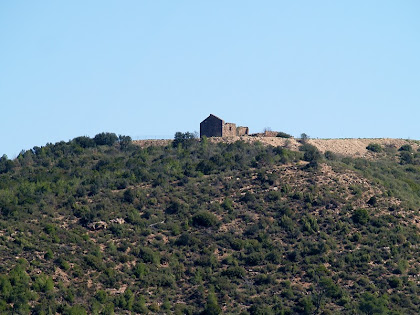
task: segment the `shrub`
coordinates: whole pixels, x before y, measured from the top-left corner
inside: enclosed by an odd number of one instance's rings
[[[128,203],[133,203],[133,202],[135,199],[135,195],[131,189],[128,189],[124,191],[123,196],[123,200]]]
[[[239,266],[233,266],[229,267],[225,270],[221,274],[230,278],[242,278],[245,276],[245,272],[246,273],[244,268]]]
[[[369,219],[369,215],[367,210],[365,209],[358,209],[356,210],[355,210],[352,216],[353,221],[356,223],[365,224],[367,223]]]
[[[367,204],[371,206],[377,206],[377,198],[376,196],[372,196],[368,201]]]
[[[402,146],[401,146],[398,151],[403,151],[412,152],[413,150],[411,145],[407,144],[406,144]]]
[[[276,136],[276,137],[285,138],[292,138],[292,137],[291,135],[284,132],[278,132]]]
[[[321,154],[319,150],[314,146],[306,143],[306,144],[303,145],[299,147],[299,150],[305,153],[303,158],[304,160],[309,162],[313,161],[317,161],[321,159]]]
[[[406,151],[401,151],[400,156],[400,163],[401,165],[412,164],[414,160],[413,156],[410,152]]]
[[[311,298],[309,297],[304,297],[302,298],[301,298],[298,304],[299,313],[304,314],[314,314],[315,307]]]
[[[216,296],[214,292],[209,292],[208,298],[207,299],[207,303],[204,310],[201,314],[206,315],[214,315],[221,314],[222,312],[220,307],[218,304]]]
[[[218,221],[217,217],[213,214],[207,211],[201,211],[199,212],[193,216],[192,221],[195,226],[210,227],[215,226],[218,222]]]
[[[264,314],[269,315],[274,314],[270,307],[261,302],[262,303],[254,303],[248,310],[250,315],[257,315]]]
[[[321,159],[321,154],[319,150],[314,146],[307,143],[304,143],[299,149],[299,150],[304,152],[303,160],[309,162],[309,164],[305,167],[308,169],[318,169],[319,165],[319,163],[318,163]]]
[[[254,252],[249,255],[245,257],[245,261],[247,265],[255,266],[260,264],[263,262],[264,258],[262,254],[263,253],[258,252]]]
[[[75,305],[71,307],[66,314],[71,315],[83,315],[87,314],[86,310],[85,309],[82,305]]]
[[[183,234],[179,236],[177,240],[175,241],[175,245],[182,246],[191,246],[199,243],[199,240],[191,235],[187,233],[183,233]]]
[[[158,253],[155,252],[151,249],[147,247],[144,247],[140,249],[140,255],[139,255],[141,259],[144,263],[152,263],[157,264],[160,262],[160,258]]]
[[[380,144],[375,143],[371,143],[365,148],[370,151],[375,152],[377,153],[382,151],[382,148]]]
[[[196,168],[196,170],[203,173],[203,174],[208,175],[213,172],[216,168],[217,166],[213,161],[207,160],[203,160],[199,162]]]
[[[396,288],[400,287],[402,282],[401,281],[398,277],[393,277],[389,279],[388,282],[391,288]]]
[[[188,205],[182,201],[180,200],[173,200],[166,209],[165,212],[168,214],[185,214],[188,209]]]
[[[368,292],[367,292],[362,295],[362,298],[359,304],[359,309],[362,313],[369,314],[387,314],[388,310],[386,306],[388,302],[384,297],[377,297],[374,295]]]
[[[324,154],[324,155],[327,160],[331,160],[332,161],[337,159],[336,153],[335,155],[332,151],[326,151]]]
[[[250,192],[246,192],[244,196],[241,199],[241,201],[246,203],[253,202],[256,200],[256,199],[255,195]]]
[[[340,298],[342,294],[340,287],[336,284],[334,282],[331,278],[326,277],[322,277],[320,281],[320,285],[324,291],[326,295],[326,296],[334,298]]]
[[[221,205],[224,209],[228,211],[232,211],[233,209],[233,203],[231,199],[227,198],[222,202],[223,203]]]

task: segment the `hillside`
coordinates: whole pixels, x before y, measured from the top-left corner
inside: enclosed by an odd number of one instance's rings
[[[117,137],[112,134],[99,134],[94,138],[80,137],[70,141],[38,147],[20,154],[16,160],[0,158],[0,312],[23,314],[139,314],[143,313],[210,314],[417,314],[420,308],[419,289],[420,262],[419,255],[420,154],[416,143],[394,142],[392,148],[385,139],[366,142],[381,145],[377,152],[369,150],[361,158],[331,153],[336,144],[325,145],[329,140],[312,140],[303,145],[294,140],[270,146],[242,141],[214,143],[208,140],[183,139],[157,146],[132,142],[129,137]]]

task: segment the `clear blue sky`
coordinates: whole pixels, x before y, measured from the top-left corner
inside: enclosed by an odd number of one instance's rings
[[[4,153],[13,158],[22,150],[84,135],[92,136],[105,130],[138,138],[172,137],[176,131],[198,131],[200,122],[212,112],[227,121],[249,126],[251,132],[260,132],[266,127],[299,136],[303,131],[312,137],[327,138],[354,137],[386,137],[420,139],[420,0],[284,1],[211,0],[207,1],[158,0],[141,1],[0,1],[0,155]]]

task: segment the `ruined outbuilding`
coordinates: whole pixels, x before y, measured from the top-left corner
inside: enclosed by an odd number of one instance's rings
[[[200,137],[206,136],[207,137],[231,137],[249,135],[249,127],[241,127],[243,126],[238,127],[233,123],[226,123],[220,118],[214,115],[210,114],[207,118],[200,123]]]

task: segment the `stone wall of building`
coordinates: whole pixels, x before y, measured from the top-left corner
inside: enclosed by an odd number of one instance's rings
[[[243,127],[241,126],[236,128],[236,132],[237,136],[242,136],[249,135],[249,128],[247,127]]]
[[[223,125],[223,129],[222,136],[225,137],[235,137],[236,135],[236,124],[232,123],[226,123]]]
[[[206,136],[207,137],[222,137],[224,122],[224,121],[213,115],[210,115],[210,116],[200,123],[200,137]]]

